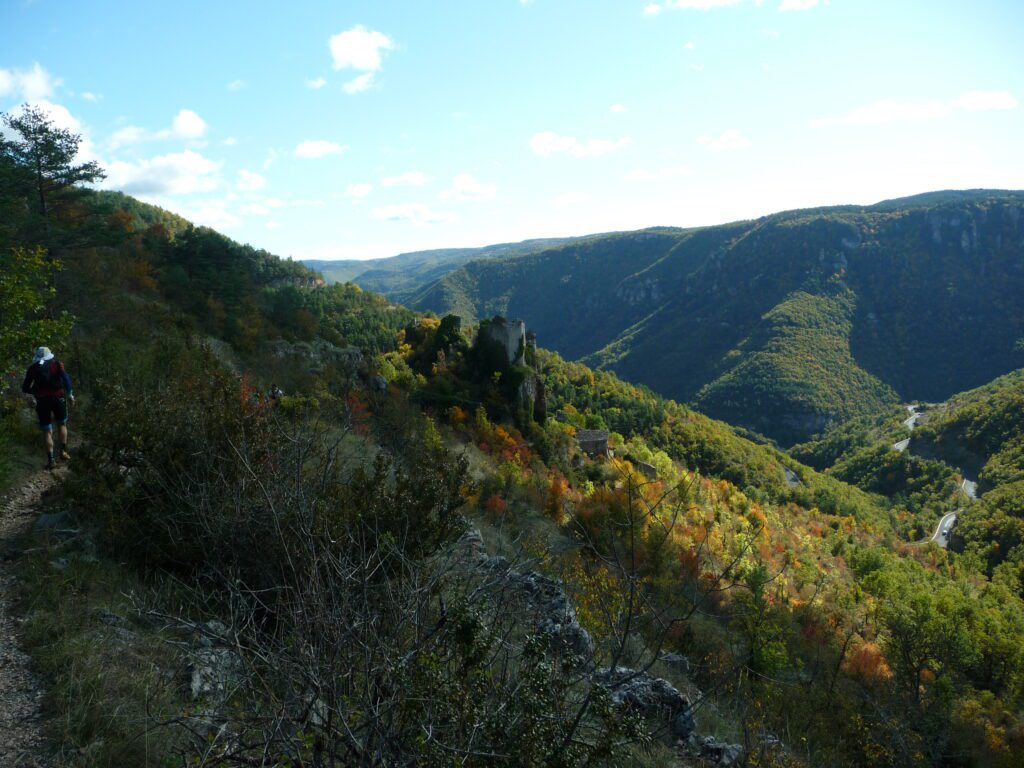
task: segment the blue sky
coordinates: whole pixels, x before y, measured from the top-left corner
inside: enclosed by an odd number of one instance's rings
[[[659,0],[496,0],[292,2],[74,2],[6,0],[0,6],[0,110],[35,101],[85,137],[82,154],[109,169],[105,186],[123,190],[255,245],[294,258],[368,258],[405,251],[665,225],[688,226],[719,223],[796,207],[869,202],[936,189],[977,187],[1024,188],[1024,4],[1016,0]]]

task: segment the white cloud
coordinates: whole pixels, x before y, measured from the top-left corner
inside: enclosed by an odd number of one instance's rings
[[[127,126],[117,130],[111,137],[109,141],[111,149],[116,149],[122,146],[132,144],[139,143],[149,138],[149,134],[143,129],[137,126]]]
[[[796,11],[800,11],[812,9],[819,5],[819,0],[782,0],[778,8],[778,12]]]
[[[751,146],[752,142],[747,138],[737,129],[728,129],[717,137],[701,136],[697,141],[707,148],[714,151],[733,150],[743,149]]]
[[[615,113],[624,113],[628,111],[626,106],[621,104],[613,104],[609,109],[610,112]]]
[[[187,109],[181,109],[173,119],[171,127],[152,133],[138,126],[129,125],[117,130],[109,139],[110,149],[117,149],[122,146],[156,140],[179,139],[189,141],[198,140],[204,136],[208,127],[205,121],[194,111]]]
[[[228,210],[229,201],[225,199],[212,199],[193,203],[183,203],[176,201],[159,201],[158,204],[175,212],[187,219],[201,225],[207,226],[218,230],[231,229],[238,226],[241,222],[238,216]]]
[[[974,111],[1006,110],[1015,108],[1018,103],[1016,99],[1011,93],[1003,91],[970,91],[962,94],[957,98],[948,102],[936,100],[925,102],[901,102],[891,99],[882,100],[866,106],[855,109],[845,115],[821,117],[810,122],[811,127],[821,127],[835,125],[853,125],[857,126],[878,125],[899,122],[927,121],[947,117],[957,110]]]
[[[241,191],[256,191],[261,189],[266,186],[266,181],[265,177],[258,173],[243,169],[238,171],[238,179],[235,187]]]
[[[322,77],[318,77],[314,79],[307,79],[305,82],[305,86],[310,89],[314,90],[318,90],[322,88],[326,85],[326,79]]]
[[[702,64],[692,63],[688,65],[688,69],[695,71],[700,72],[704,70],[704,65]]]
[[[684,49],[691,51],[695,49],[695,43],[691,40],[692,41],[688,41],[684,46]]]
[[[245,88],[247,85],[246,81],[240,79],[236,79],[228,83],[226,87],[230,91],[239,91]]]
[[[330,155],[343,153],[349,147],[325,140],[306,140],[297,145],[295,149],[295,156],[302,158],[318,158]]]
[[[92,92],[81,92],[80,97],[84,100],[92,102],[98,102],[102,97]]]
[[[453,179],[451,188],[441,193],[441,199],[447,200],[451,199],[462,201],[481,201],[493,199],[497,194],[497,185],[481,182],[470,174],[464,173],[458,175]]]
[[[970,111],[1003,110],[1016,108],[1018,103],[1015,97],[1007,91],[970,91],[962,94],[951,104],[955,108]]]
[[[178,112],[173,121],[170,133],[174,138],[189,139],[197,139],[202,137],[206,133],[207,125],[203,119],[194,111],[187,109],[183,109]]]
[[[650,3],[645,6],[643,11],[644,15],[648,16],[652,16],[660,14],[662,10],[662,6],[657,3]]]
[[[380,69],[382,61],[382,52],[395,48],[393,40],[385,34],[367,29],[361,24],[349,30],[332,36],[328,39],[334,70],[349,69],[374,72]]]
[[[383,33],[366,29],[363,25],[359,25],[344,32],[331,36],[329,40],[329,46],[335,70],[352,69],[363,73],[343,85],[343,90],[351,95],[363,92],[369,89],[373,83],[374,74],[380,70],[384,52],[395,49],[395,45],[392,39]],[[322,87],[322,77],[314,81],[306,81],[309,87],[318,88]]]
[[[532,150],[537,154],[545,157],[564,153],[574,157],[592,157],[607,154],[630,145],[633,141],[628,136],[617,140],[593,139],[584,142],[574,137],[560,135],[554,132],[546,131],[537,133],[531,138],[529,144]]]
[[[236,137],[228,137],[222,140],[221,144],[225,146],[233,146],[237,145],[238,141]]]
[[[373,209],[371,213],[376,219],[391,221],[405,221],[416,224],[430,224],[455,221],[456,217],[452,215],[433,211],[422,203],[405,203],[381,207]]]
[[[676,166],[674,167],[667,167],[654,170],[644,169],[637,169],[629,173],[625,176],[625,180],[633,182],[644,182],[662,179],[678,178],[690,175],[691,169],[686,166]]]
[[[388,187],[401,186],[409,186],[420,187],[426,185],[430,180],[428,176],[422,172],[413,170],[405,172],[397,175],[383,178],[381,181],[382,186]]]
[[[361,199],[367,197],[371,192],[373,188],[371,184],[367,183],[355,183],[347,185],[346,190],[346,195],[351,198],[356,199]]]
[[[0,68],[0,98],[12,97],[22,102],[33,102],[47,99],[51,97],[56,87],[63,82],[59,79],[53,77],[36,62],[30,70],[8,69]]]
[[[106,166],[107,178],[103,184],[104,187],[140,195],[158,195],[162,194],[181,195],[212,191],[219,186],[218,172],[222,163],[213,161],[191,150],[179,152],[133,162],[115,161]]]
[[[349,95],[360,93],[369,89],[372,83],[374,72],[367,72],[342,85],[344,90]]]
[[[266,222],[265,227],[269,230],[275,230],[281,227],[281,223],[275,220],[271,220]]]

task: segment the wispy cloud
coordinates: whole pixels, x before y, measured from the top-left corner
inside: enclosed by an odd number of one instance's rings
[[[389,187],[407,186],[416,187],[421,187],[426,185],[430,180],[428,176],[421,171],[413,170],[401,173],[396,175],[383,178],[381,181],[382,186]]]
[[[619,114],[627,112],[628,110],[626,106],[621,104],[613,104],[609,109],[610,112]]]
[[[440,197],[444,200],[473,201],[483,201],[493,199],[497,194],[497,185],[486,183],[480,181],[470,174],[463,173],[458,175],[453,179],[451,187],[441,193]]]
[[[801,11],[813,9],[819,5],[819,0],[782,0],[778,8],[778,12],[797,11]]]
[[[455,221],[457,217],[453,215],[434,211],[424,204],[420,203],[404,203],[372,209],[371,214],[378,219],[388,221],[402,221],[417,224],[431,224]]]
[[[361,24],[350,29],[330,37],[329,46],[335,70],[354,70],[363,73],[347,83],[343,87],[346,93],[353,94],[363,92],[371,86],[374,74],[380,70],[384,53],[395,48],[395,42],[386,34],[368,29]]]
[[[698,142],[709,150],[718,151],[726,151],[744,149],[750,147],[752,144],[751,140],[746,137],[737,129],[728,129],[717,137],[703,136],[699,137]]]
[[[230,91],[236,92],[242,90],[247,87],[246,81],[240,79],[236,79],[228,83],[226,87]]]
[[[536,154],[546,157],[564,153],[577,158],[601,156],[626,147],[632,143],[632,138],[624,137],[617,140],[599,139],[591,139],[583,142],[575,137],[561,135],[550,131],[535,133],[528,144]]]
[[[853,110],[843,115],[822,117],[811,121],[811,127],[823,127],[837,125],[869,126],[901,122],[927,121],[944,118],[960,110],[970,112],[1014,109],[1019,103],[1011,93],[1004,91],[970,91],[962,94],[955,99],[948,101],[933,100],[922,102],[903,102],[892,99],[886,99]]]
[[[305,82],[305,86],[310,89],[314,90],[318,90],[324,87],[327,82],[325,78],[321,77],[318,77],[314,79],[307,79]]]
[[[265,177],[258,173],[243,169],[238,171],[238,178],[236,184],[237,189],[244,192],[256,191],[266,187],[266,181]]]
[[[366,197],[371,193],[373,188],[371,184],[367,183],[353,183],[346,186],[346,196],[355,199],[361,199]]]
[[[694,10],[707,11],[738,4],[743,0],[664,0],[660,3],[652,2],[644,6],[643,13],[648,16],[658,15],[664,10]]]
[[[309,159],[319,158],[330,155],[341,154],[349,148],[338,143],[325,140],[307,140],[298,144],[295,149],[295,154],[297,157]]]

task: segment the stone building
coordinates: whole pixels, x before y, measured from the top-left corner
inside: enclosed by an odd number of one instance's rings
[[[609,430],[582,429],[577,429],[576,434],[576,438],[582,451],[592,458],[603,457],[608,457],[610,454],[609,443]]]

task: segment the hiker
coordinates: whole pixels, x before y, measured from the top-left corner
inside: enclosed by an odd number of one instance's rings
[[[276,383],[272,383],[268,391],[268,395],[269,399],[276,402],[278,399],[284,395],[283,391]]]
[[[35,350],[33,364],[28,368],[22,386],[23,393],[34,395],[40,427],[44,433],[48,459],[46,469],[53,469],[57,458],[67,461],[70,457],[67,448],[68,435],[66,425],[68,414],[66,398],[74,402],[71,380],[62,363],[56,359],[48,347],[40,347]],[[58,438],[55,446],[53,436],[54,423],[58,426]]]

